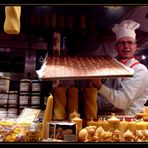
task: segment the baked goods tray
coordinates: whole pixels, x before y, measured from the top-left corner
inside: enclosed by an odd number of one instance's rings
[[[134,72],[132,69],[120,63],[115,59],[111,57],[107,56],[49,56],[43,64],[40,70],[37,70],[38,78],[42,80],[61,80],[80,79],[84,79],[101,78],[120,77],[129,77],[133,76]]]

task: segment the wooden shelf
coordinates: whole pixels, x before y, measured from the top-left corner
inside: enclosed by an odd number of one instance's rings
[[[48,43],[41,41],[43,42],[39,42],[31,41],[33,42],[21,41],[16,41],[18,40],[14,41],[2,40],[0,42],[0,47],[4,48],[8,48],[23,49],[29,49],[42,50],[40,49],[45,50],[47,50],[48,44]]]

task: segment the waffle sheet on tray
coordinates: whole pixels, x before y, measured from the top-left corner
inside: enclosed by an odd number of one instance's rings
[[[39,78],[43,80],[54,80],[63,79],[61,80],[68,79],[86,79],[95,78],[122,77],[128,77],[133,76],[134,72],[132,69],[120,63],[115,59],[111,57],[107,56],[49,56],[44,63],[41,68],[41,69],[36,71],[38,75]]]

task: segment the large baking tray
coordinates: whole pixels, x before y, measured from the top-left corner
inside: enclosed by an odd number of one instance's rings
[[[115,59],[111,57],[107,56],[49,56],[46,60],[42,66],[40,70],[37,71],[37,72],[39,79],[44,80],[61,80],[80,79],[86,79],[101,78],[120,77],[129,77],[133,76],[134,72],[132,69],[120,63]]]

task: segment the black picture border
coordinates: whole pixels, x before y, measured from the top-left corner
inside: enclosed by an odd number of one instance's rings
[[[0,4],[5,5],[17,5],[24,4],[31,5],[29,4],[33,5],[31,4],[38,5],[68,5],[66,4],[71,5],[85,5],[89,4],[94,5],[92,4],[96,5],[94,4],[103,5],[148,5],[148,2],[145,0],[134,0],[128,1],[122,0],[118,1],[120,0],[1,0],[0,3]]]

